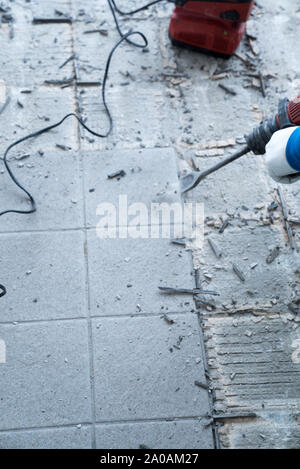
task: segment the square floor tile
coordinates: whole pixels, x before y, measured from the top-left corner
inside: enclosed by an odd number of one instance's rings
[[[181,203],[177,173],[177,163],[174,150],[166,148],[144,150],[119,150],[103,152],[84,152],[85,179],[87,220],[88,226],[96,227],[100,219],[97,210],[100,204],[107,203],[113,204],[119,210],[120,196],[126,196],[128,204],[143,203],[149,211],[152,203]],[[121,170],[125,172],[124,177],[110,179],[107,177]]]
[[[199,419],[191,420],[167,422],[153,422],[125,424],[101,425],[96,425],[96,440],[98,449],[139,449],[143,448],[160,449],[213,449],[213,440],[211,428],[204,426]],[[1,443],[1,434],[0,436],[0,445]]]
[[[91,449],[91,427],[85,426],[78,428],[75,424],[74,427],[64,428],[43,429],[15,431],[11,432],[0,432],[0,449]]]
[[[0,429],[30,428],[40,426],[51,426],[75,423],[74,424],[91,422],[90,382],[87,322],[83,321],[66,321],[42,323],[38,324],[0,325],[0,336],[6,345],[6,363],[0,364],[1,381],[0,396]]]
[[[105,315],[124,315],[153,314],[168,312],[179,312],[190,311],[194,309],[194,303],[192,295],[170,295],[162,294],[159,290],[159,286],[190,288],[194,288],[194,279],[192,273],[192,263],[191,254],[180,247],[172,245],[169,240],[157,239],[98,239],[95,231],[89,231],[88,236],[88,249],[91,311],[92,316]]]
[[[98,318],[93,320],[93,332],[95,375],[96,421],[114,421],[178,417],[204,416],[209,410],[207,392],[194,384],[196,380],[205,381],[200,341],[199,328],[197,316],[192,314],[185,315],[172,315],[175,324],[170,325],[163,319],[159,317],[119,318]]]
[[[0,283],[4,284],[7,290],[7,294],[1,298],[0,311],[0,322],[54,319],[80,317],[86,316],[87,307],[86,302],[86,270],[84,260],[84,236],[81,231],[74,232],[61,232],[35,233],[0,235],[0,252],[1,274]]]

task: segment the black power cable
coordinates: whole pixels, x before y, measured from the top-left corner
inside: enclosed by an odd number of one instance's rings
[[[5,287],[4,286],[0,284],[0,298],[6,295],[7,292]]]
[[[176,0],[155,0],[137,9],[131,11],[125,12],[119,9],[116,4],[114,0],[107,0],[109,6],[113,16],[115,23],[117,29],[121,37],[123,36],[116,13],[117,13],[123,16],[128,16],[133,15],[144,10],[145,10],[154,5],[160,3],[164,1],[168,1],[172,3],[176,3]],[[127,40],[128,43],[137,47],[142,47],[140,44],[135,42],[128,39]]]
[[[128,43],[136,47],[141,48],[143,48],[146,47],[127,38],[125,39],[126,34],[124,35],[121,30],[118,19],[116,13],[118,10],[115,4],[114,0],[107,0],[109,7],[113,16],[115,22],[116,28],[122,39],[123,38]],[[123,15],[125,14],[125,13],[120,13]],[[126,13],[127,14],[131,14],[130,12],[128,13]],[[160,0],[158,1],[162,1],[164,0]]]
[[[11,209],[0,212],[0,216],[10,213],[25,214],[30,214],[36,212],[36,204],[33,196],[17,179],[9,165],[7,159],[8,154],[12,148],[27,140],[36,137],[53,129],[61,125],[67,119],[72,116],[76,118],[80,125],[82,125],[88,132],[97,137],[102,138],[107,138],[113,130],[113,119],[106,101],[106,85],[112,57],[118,47],[131,36],[138,35],[143,39],[144,45],[139,47],[147,47],[148,43],[147,38],[140,32],[128,32],[127,34],[123,35],[116,45],[112,49],[107,59],[102,88],[102,99],[105,110],[109,120],[109,129],[105,134],[101,134],[94,131],[87,126],[80,117],[73,113],[70,113],[66,115],[58,122],[39,130],[29,134],[11,143],[5,150],[3,158],[4,164],[12,181],[28,196],[31,204],[31,210],[19,210]]]
[[[7,158],[11,149],[23,142],[36,137],[62,125],[70,116],[75,117],[81,126],[82,126],[91,134],[100,138],[107,138],[113,130],[113,119],[109,108],[106,101],[106,85],[112,57],[117,48],[125,41],[136,47],[144,49],[148,46],[148,41],[144,34],[138,31],[131,31],[123,34],[120,27],[116,12],[122,15],[132,15],[150,7],[165,0],[155,0],[133,11],[127,12],[121,11],[116,5],[114,0],[107,0],[115,22],[117,30],[121,37],[121,38],[111,50],[107,60],[105,70],[102,87],[102,100],[109,122],[109,130],[104,134],[98,133],[89,128],[78,115],[71,113],[64,116],[60,121],[25,136],[15,141],[8,146],[4,152],[3,161],[7,171],[14,184],[26,194],[31,204],[31,209],[25,210],[10,209],[0,212],[0,216],[10,213],[23,214],[29,214],[34,213],[37,209],[35,200],[32,194],[20,183],[10,167]],[[138,43],[131,40],[129,38],[135,35],[140,36],[144,43]],[[7,292],[6,291],[0,295],[1,297]],[[174,0],[167,0],[172,2]]]
[[[154,5],[166,0],[155,0],[143,6],[138,8],[138,9],[126,12],[123,11],[118,8],[115,2],[115,0],[108,0],[113,6],[114,10],[121,15],[127,16],[128,15],[132,15],[144,10],[145,10]],[[176,0],[167,0],[170,2],[175,3]]]

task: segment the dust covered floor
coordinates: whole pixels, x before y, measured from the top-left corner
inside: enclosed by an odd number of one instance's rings
[[[298,0],[266,0],[257,4],[237,56],[224,60],[172,47],[168,38],[168,25],[172,6],[164,3],[132,17],[120,19],[123,29],[141,30],[149,40],[149,49],[143,52],[124,44],[112,61],[107,97],[116,124],[109,139],[94,139],[70,120],[53,132],[26,143],[11,156],[16,175],[35,193],[39,211],[30,217],[10,216],[0,218],[1,281],[9,293],[0,299],[0,340],[5,341],[7,361],[0,364],[1,400],[0,447],[104,447],[203,448],[215,445],[227,448],[299,448],[300,345],[299,322],[299,253],[289,245],[276,184],[269,178],[263,157],[250,155],[209,177],[185,199],[205,204],[205,245],[194,246],[193,257],[202,287],[218,291],[221,297],[208,299],[208,304],[197,302],[197,312],[191,298],[162,297],[157,290],[158,285],[194,288],[189,253],[165,241],[136,243],[121,239],[117,247],[110,241],[100,242],[95,233],[97,204],[106,199],[113,201],[122,190],[149,205],[159,188],[177,184],[177,165],[182,172],[195,167],[202,169],[238,148],[243,142],[243,135],[277,110],[279,98],[297,96],[300,88],[298,41],[300,13]],[[99,90],[108,53],[119,38],[105,0],[92,0],[83,5],[79,0],[61,1],[11,1],[0,28],[1,48],[0,103],[1,146],[2,150],[13,140],[59,119],[67,112],[78,112],[95,131],[103,132],[108,128]],[[28,206],[0,168],[0,209]],[[300,218],[299,185],[281,187],[290,218]],[[33,17],[61,17],[72,16],[72,23],[32,24]],[[106,175],[129,163],[125,178],[107,182]],[[205,368],[209,375],[210,392],[194,384],[206,380]],[[125,11],[137,5],[133,0],[118,1]],[[295,243],[300,244],[298,225],[292,225]],[[219,426],[219,439],[213,441],[212,426]],[[217,258],[208,240],[219,248],[221,256]],[[206,356],[202,354],[202,331],[204,336]],[[142,166],[142,170],[131,174],[130,168]]]

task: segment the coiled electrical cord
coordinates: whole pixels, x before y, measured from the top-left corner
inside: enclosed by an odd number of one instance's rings
[[[137,12],[145,9],[150,7],[153,3],[158,3],[165,0],[156,0],[156,1],[146,5],[143,7],[135,11],[131,12],[123,12],[117,8],[117,7],[114,0],[107,0],[110,9],[113,16],[115,22],[116,28],[121,37],[128,43],[136,47],[141,48],[145,48],[145,46],[139,43],[134,42],[127,38],[124,37],[127,36],[123,34],[120,27],[118,19],[116,13],[117,12],[122,15],[131,15]]]
[[[0,298],[6,295],[7,292],[5,287],[4,286],[0,284]]]
[[[115,1],[116,0],[108,0],[112,5],[114,9],[118,14],[126,16],[128,15],[132,15],[144,10],[145,10],[154,5],[166,0],[155,0],[149,3],[138,8],[138,9],[127,12],[125,12],[119,9],[116,4]],[[176,0],[168,0],[170,1],[174,4]]]
[[[138,31],[131,31],[124,34],[122,33],[116,13],[123,15],[132,15],[148,8],[165,0],[155,0],[133,11],[127,12],[121,11],[116,5],[114,0],[107,0],[115,22],[117,30],[121,38],[115,45],[110,52],[106,63],[102,87],[102,100],[105,111],[109,121],[109,129],[105,134],[101,134],[90,129],[79,116],[74,113],[70,113],[66,115],[59,121],[53,124],[39,130],[31,133],[11,143],[6,149],[3,156],[3,161],[6,169],[13,183],[26,194],[31,204],[31,209],[27,210],[10,209],[0,212],[0,216],[10,213],[21,214],[31,214],[36,212],[37,208],[35,200],[33,196],[19,181],[11,169],[7,159],[10,150],[23,142],[36,137],[62,125],[69,117],[75,117],[80,125],[86,129],[91,134],[100,138],[107,138],[111,133],[113,129],[113,119],[106,100],[106,87],[111,61],[115,52],[124,41],[136,47],[144,49],[148,46],[148,40],[142,32]],[[142,39],[143,43],[138,43],[128,38],[133,36],[138,36]],[[3,296],[7,292],[4,293],[0,291],[0,296]]]

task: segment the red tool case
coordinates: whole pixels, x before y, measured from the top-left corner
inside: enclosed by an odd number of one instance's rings
[[[230,57],[236,50],[241,41],[245,31],[247,21],[254,5],[254,0],[242,0],[238,1],[228,0],[221,0],[217,1],[207,0],[177,0],[175,8],[172,15],[169,30],[169,34],[171,39],[174,44],[208,51],[214,54]]]

